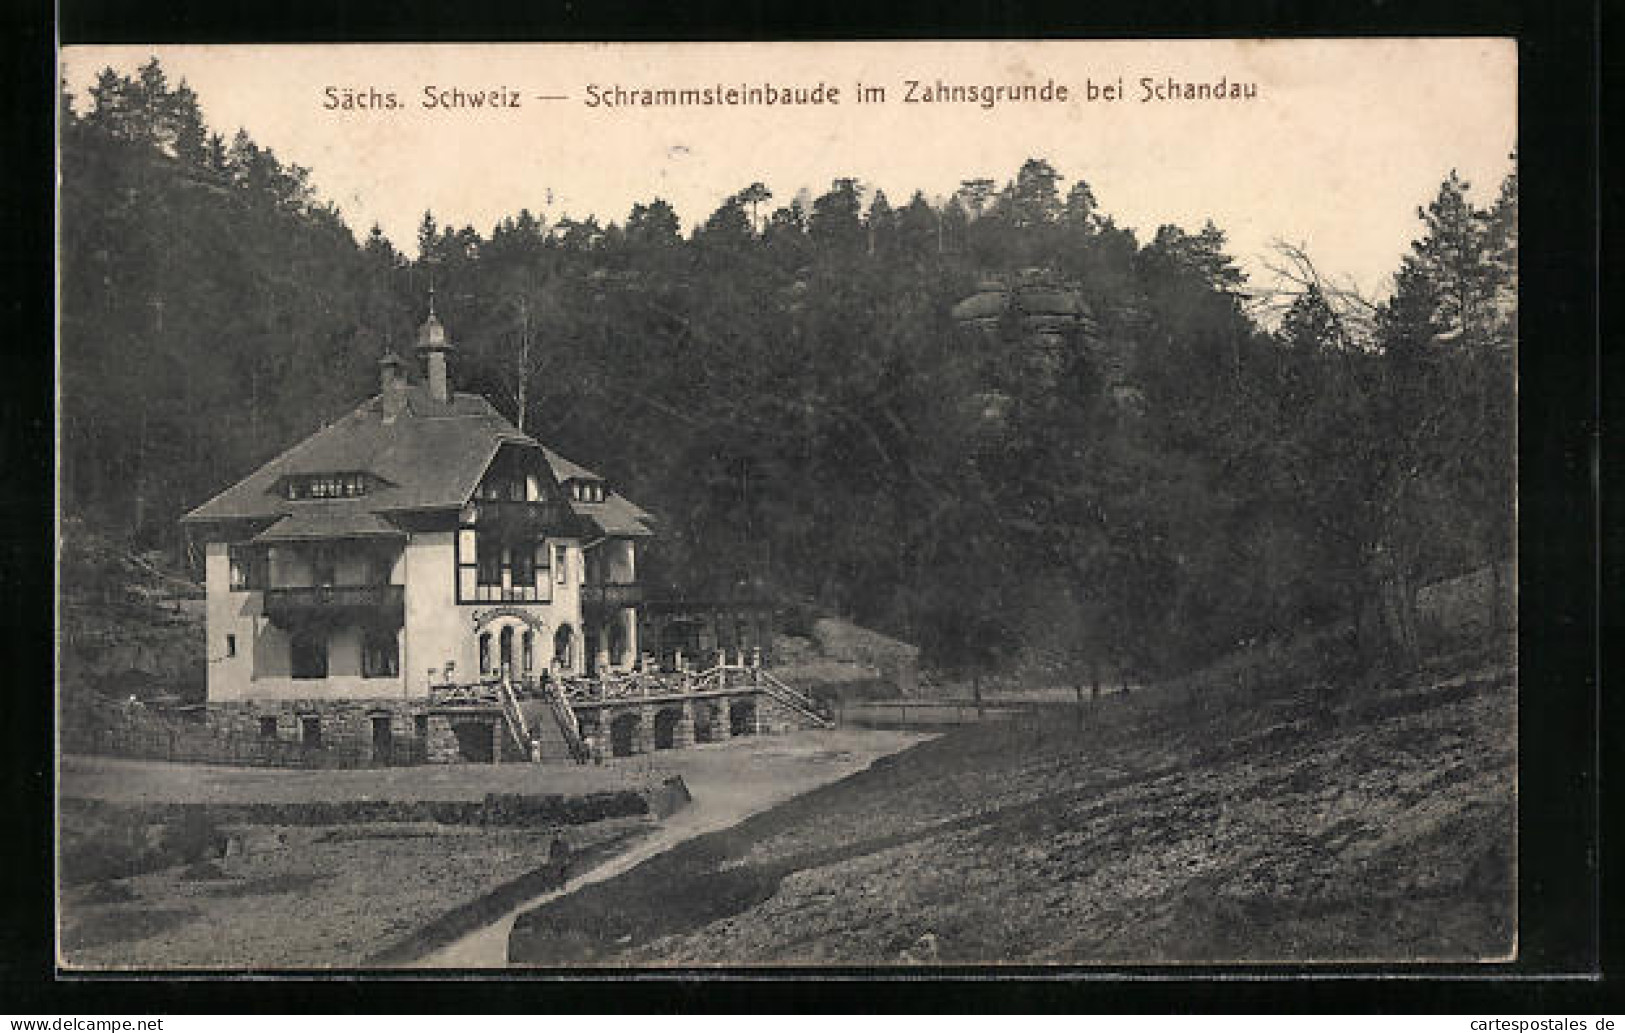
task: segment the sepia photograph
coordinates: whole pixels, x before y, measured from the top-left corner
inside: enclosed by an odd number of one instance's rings
[[[61,973],[798,971],[840,967],[922,975],[957,969],[1494,964],[1518,960],[1518,47],[1502,37],[709,43],[68,45],[59,50],[57,266],[56,962]]]

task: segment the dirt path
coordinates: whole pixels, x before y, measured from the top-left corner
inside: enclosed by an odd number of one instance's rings
[[[745,819],[809,791],[869,767],[878,758],[897,753],[932,736],[909,732],[838,730],[699,747],[673,755],[672,766],[678,769],[694,798],[691,804],[662,822],[660,828],[628,850],[569,880],[564,886],[521,903],[490,924],[410,964],[413,968],[489,968],[506,966],[509,938],[516,918],[524,912],[623,873],[687,840],[734,825]]]

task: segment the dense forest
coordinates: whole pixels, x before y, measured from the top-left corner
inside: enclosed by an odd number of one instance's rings
[[[1415,656],[1417,587],[1510,556],[1513,535],[1516,173],[1485,208],[1452,171],[1425,209],[1387,299],[1367,299],[1324,278],[1309,254],[1284,247],[1270,288],[1247,284],[1218,228],[1159,227],[1148,241],[1117,225],[1089,188],[1034,157],[1005,182],[972,177],[947,201],[890,197],[851,178],[789,200],[747,183],[685,236],[672,206],[654,197],[614,223],[512,214],[485,234],[424,215],[412,257],[374,228],[359,238],[297,168],[239,131],[228,140],[203,123],[196,96],[152,61],[132,77],[105,70],[84,98],[62,98],[61,471],[64,514],[136,548],[184,553],[177,517],[376,390],[377,360],[388,347],[407,352],[433,282],[439,313],[458,347],[452,369],[457,388],[484,394],[532,434],[598,470],[660,517],[663,534],[651,570],[696,592],[750,588],[790,605],[841,613],[922,645],[928,662],[955,670],[1109,665],[1151,676],[1189,668],[1252,641],[1278,640],[1354,617],[1360,656],[1383,664]],[[1030,298],[1063,314],[1036,327]],[[960,303],[975,297],[987,318],[967,319]]]

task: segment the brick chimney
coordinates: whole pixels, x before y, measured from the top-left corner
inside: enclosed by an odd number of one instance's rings
[[[451,397],[447,367],[447,354],[452,348],[444,328],[436,316],[434,308],[434,295],[431,287],[428,317],[418,331],[417,350],[424,356],[429,397],[440,404],[449,404]]]
[[[392,422],[406,411],[407,385],[404,361],[391,349],[379,360],[381,404],[384,422]]]

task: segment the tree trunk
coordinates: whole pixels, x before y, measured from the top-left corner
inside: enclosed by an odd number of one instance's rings
[[[1504,611],[1504,588],[1502,568],[1500,561],[1492,556],[1491,565],[1490,625],[1494,636],[1498,642],[1507,629],[1507,615]]]
[[[1368,618],[1361,622],[1366,644],[1362,650],[1370,660],[1386,663],[1396,672],[1413,671],[1419,658],[1419,646],[1416,633],[1415,594],[1400,565],[1379,550],[1376,557],[1368,567]]]

